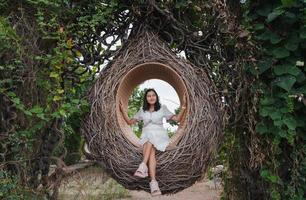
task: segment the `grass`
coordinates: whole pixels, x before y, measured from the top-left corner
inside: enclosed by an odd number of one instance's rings
[[[59,190],[59,200],[102,200],[100,199],[106,200],[121,199],[130,197],[129,191],[127,190],[113,179],[108,177],[103,170],[97,167],[91,167],[80,173],[66,179],[62,184]]]

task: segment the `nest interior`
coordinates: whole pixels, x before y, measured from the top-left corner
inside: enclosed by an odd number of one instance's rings
[[[123,78],[119,85],[116,98],[117,102],[117,106],[120,99],[123,103],[124,107],[127,108],[128,101],[129,97],[132,93],[134,88],[146,80],[151,79],[158,79],[163,80],[167,82],[173,86],[178,95],[181,103],[182,102],[184,93],[188,94],[184,83],[180,76],[172,68],[160,63],[154,62],[148,62],[138,65],[127,73]],[[123,133],[127,139],[141,150],[141,146],[139,143],[139,139],[133,132],[129,125],[125,122],[121,112],[119,110],[118,105],[116,110],[118,121]],[[184,132],[184,127],[186,126],[185,119],[185,113],[183,119],[179,124],[174,136],[170,138],[170,141],[167,150],[177,147],[176,146],[182,136]],[[187,101],[188,103],[188,96]]]
[[[156,157],[157,161],[156,175],[162,194],[172,194],[180,191],[190,186],[198,180],[203,178],[208,166],[222,139],[222,117],[220,97],[216,94],[216,88],[205,70],[197,67],[183,58],[179,58],[163,41],[159,39],[158,34],[145,29],[140,29],[132,34],[129,39],[114,58],[101,72],[99,77],[87,95],[91,107],[90,111],[81,126],[81,131],[84,135],[92,158],[100,162],[112,177],[127,189],[150,191],[148,178],[142,179],[132,176],[142,159],[142,154],[136,138],[122,118],[118,108],[120,98],[126,107],[128,99],[134,87],[143,81],[152,78],[159,78],[171,84],[177,92],[181,100],[183,93],[187,93],[188,100],[187,112],[176,133],[171,139],[172,147],[163,152],[157,151]]]

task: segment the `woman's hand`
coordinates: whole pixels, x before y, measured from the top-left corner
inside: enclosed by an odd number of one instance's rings
[[[185,111],[187,103],[187,100],[186,91],[183,96],[182,101],[181,108],[179,114],[173,116],[171,119],[175,121],[180,122],[182,119],[183,114]]]
[[[133,124],[137,122],[136,119],[130,119],[124,109],[123,104],[121,98],[119,101],[119,106],[120,110],[122,113],[124,119],[128,125],[129,125]]]
[[[119,108],[125,121],[126,121],[126,123],[130,125],[130,120],[124,110],[123,104],[121,98],[119,101]]]

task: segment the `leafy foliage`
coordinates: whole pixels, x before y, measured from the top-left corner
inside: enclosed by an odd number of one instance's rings
[[[306,40],[305,33],[305,1],[261,1],[256,4],[250,2],[245,13],[245,17],[247,25],[254,38],[260,45],[260,50],[261,56],[255,69],[251,67],[246,69],[258,79],[253,87],[256,92],[260,93],[259,111],[258,122],[256,126],[256,131],[263,136],[263,148],[267,153],[265,161],[260,173],[264,180],[269,183],[270,199],[301,199],[305,198],[305,180],[306,170],[305,166],[306,162],[305,157],[306,140],[305,135],[306,126],[304,118],[306,111],[305,105],[301,102],[306,94],[306,69],[304,65],[306,49],[305,44]]]

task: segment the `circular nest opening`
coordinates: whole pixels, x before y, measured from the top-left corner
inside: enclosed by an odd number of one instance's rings
[[[184,128],[186,125],[186,113],[188,113],[188,93],[185,85],[182,79],[177,72],[170,67],[164,64],[155,62],[141,64],[135,67],[124,76],[119,84],[117,93],[116,98],[116,108],[117,118],[121,129],[124,136],[134,145],[138,147],[142,147],[139,143],[139,139],[134,133],[129,125],[125,121],[119,109],[119,100],[121,100],[126,111],[127,109],[129,96],[132,94],[134,88],[138,85],[149,79],[160,79],[165,81],[172,85],[177,93],[181,103],[185,92],[187,96],[187,108],[182,120],[179,125],[173,137],[170,138],[169,144],[166,150],[169,150],[175,147],[184,133]]]

